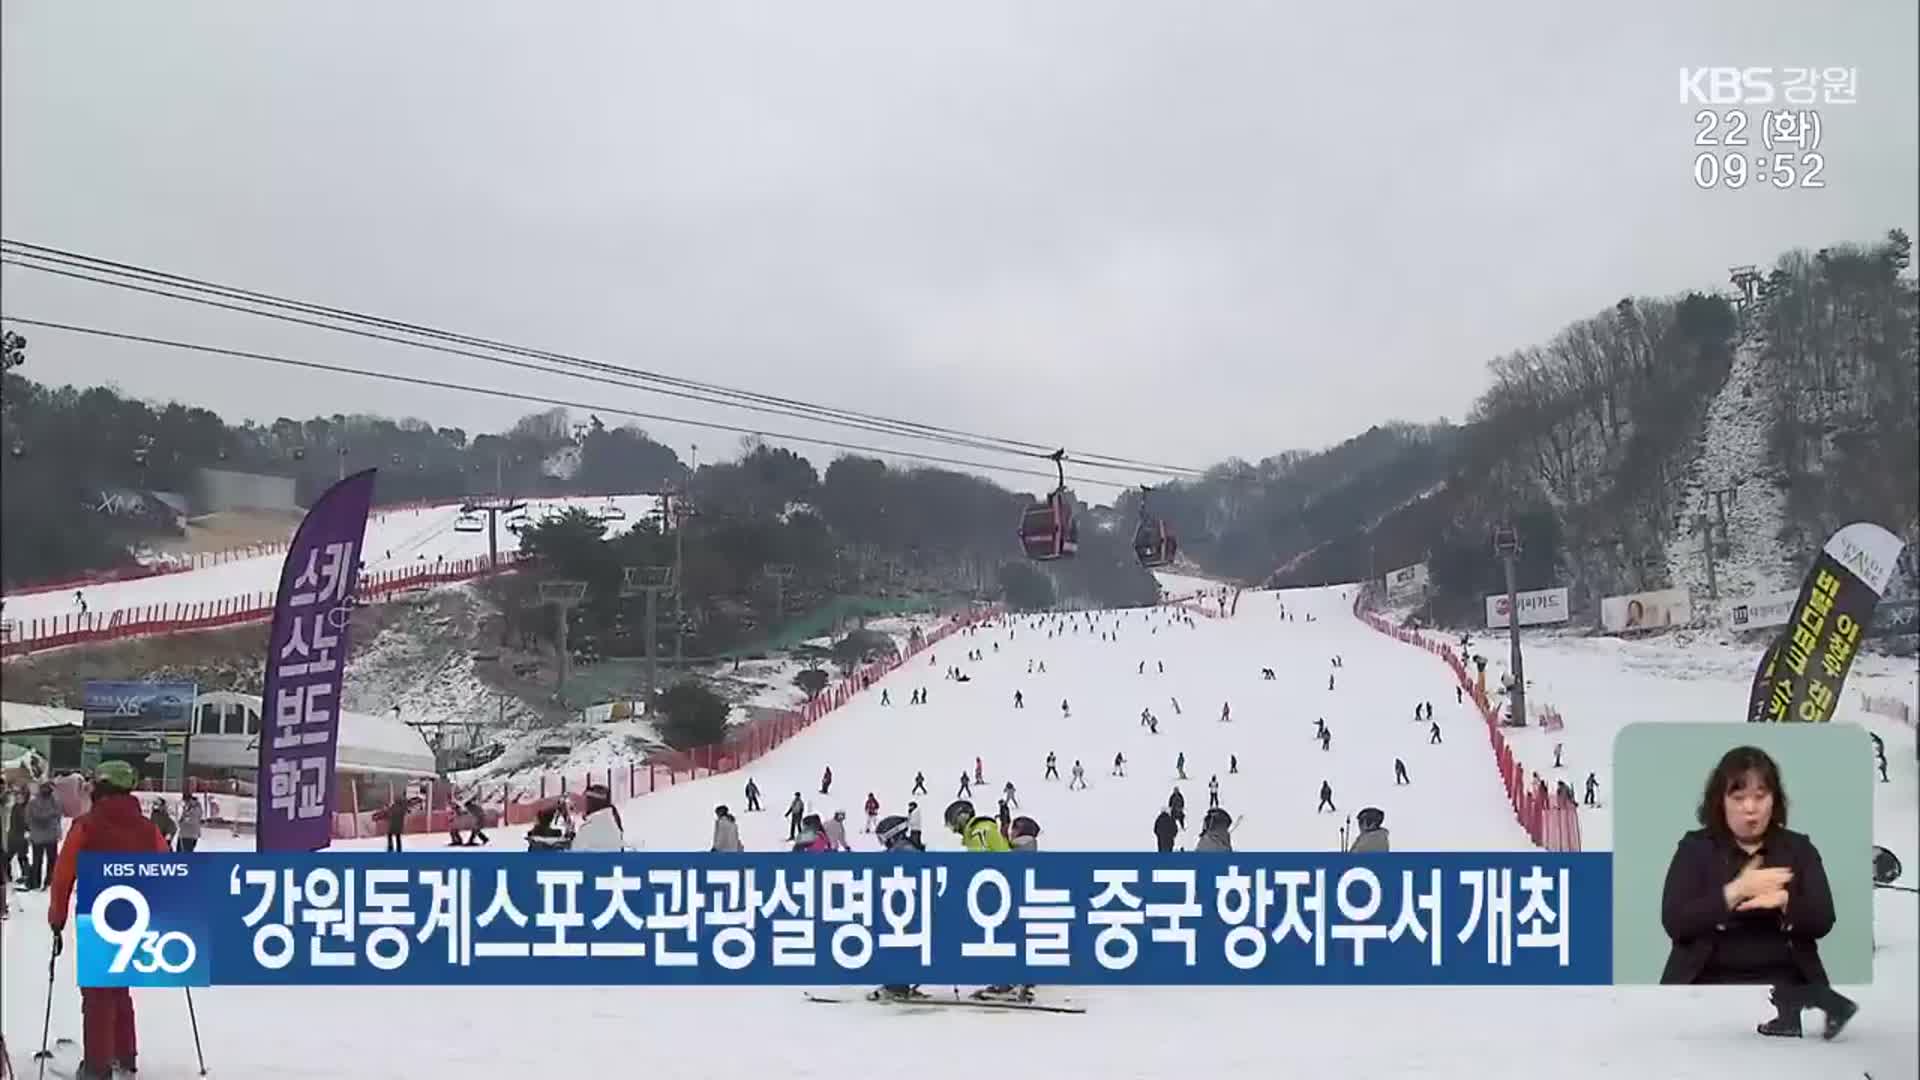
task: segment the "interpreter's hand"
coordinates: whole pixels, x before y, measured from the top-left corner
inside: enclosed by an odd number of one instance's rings
[[[1773,910],[1784,911],[1788,903],[1788,894],[1784,889],[1767,892],[1741,901],[1735,910],[1740,911],[1769,909]]]
[[[1744,902],[1755,897],[1776,892],[1783,892],[1793,876],[1791,869],[1782,867],[1769,868],[1763,866],[1761,857],[1755,854],[1736,877],[1723,888],[1723,896],[1729,910],[1742,910]]]

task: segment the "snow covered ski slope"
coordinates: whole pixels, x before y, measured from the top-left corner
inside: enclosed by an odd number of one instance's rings
[[[1863,1009],[1839,1042],[1761,1040],[1752,1025],[1769,1014],[1764,991],[1749,988],[1615,989],[1074,988],[1069,995],[1086,1015],[811,1004],[794,988],[706,989],[571,988],[211,989],[194,995],[212,1073],[261,1080],[333,1077],[531,1080],[553,1076],[978,1080],[982,1077],[1095,1078],[1509,1078],[1689,1080],[1916,1076],[1915,905],[1912,894],[1877,893],[1876,984],[1853,992]],[[1027,623],[955,637],[754,765],[752,770],[681,785],[625,804],[629,845],[656,850],[706,850],[716,803],[734,808],[749,850],[784,848],[783,806],[797,790],[813,810],[846,808],[856,849],[878,846],[860,831],[860,805],[871,790],[888,813],[905,807],[916,771],[927,774],[926,839],[936,849],[958,848],[938,817],[978,755],[987,777],[976,802],[988,809],[1009,780],[1049,850],[1150,850],[1152,817],[1178,783],[1196,821],[1217,773],[1226,809],[1244,817],[1238,848],[1333,850],[1345,815],[1369,804],[1385,809],[1396,849],[1522,849],[1527,843],[1500,793],[1483,729],[1454,699],[1448,670],[1430,655],[1371,631],[1350,616],[1347,589],[1244,594],[1235,619],[1176,622],[1164,614],[1107,613],[1061,637]],[[1618,684],[1566,676],[1554,702],[1588,743],[1630,719],[1696,719],[1702,689],[1614,666]],[[4,1025],[14,1050],[37,1035],[48,967],[43,894],[30,894],[5,928]],[[185,1078],[196,1072],[183,994],[139,991],[142,1080]],[[1915,775],[1910,731],[1876,727],[1887,739],[1893,782],[1876,787],[1879,838],[1914,867]],[[53,1033],[80,1030],[70,951],[59,963]],[[1430,699],[1445,742],[1432,746],[1412,706]],[[751,774],[768,810],[746,814],[741,788]],[[1314,813],[1321,780],[1331,782],[1339,814]],[[1089,790],[1066,791],[1075,758],[1084,765]],[[1042,779],[1047,752],[1056,752],[1063,780]],[[1393,758],[1406,761],[1412,785],[1393,785]],[[1326,752],[1312,736],[1320,716],[1334,734]],[[1139,723],[1143,707],[1159,717],[1158,736]],[[1127,777],[1109,776],[1116,752],[1127,756]],[[818,795],[822,768],[833,767],[832,794]],[[512,830],[498,830],[494,847],[520,846]],[[1542,653],[1539,678],[1554,678],[1557,661]],[[1176,780],[1175,756],[1185,752],[1189,781]],[[966,684],[941,677],[949,665],[968,672]],[[1744,685],[1743,678],[1702,672],[1699,677]],[[923,686],[930,703],[905,704]],[[1297,619],[1276,618],[1281,599]]]
[[[90,611],[101,612],[157,605],[216,601],[242,595],[275,591],[285,556],[282,552],[187,571],[125,581],[96,583],[79,588]],[[370,573],[485,556],[488,552],[488,532],[458,532],[455,527],[461,516],[457,505],[377,512],[368,522],[363,558]],[[623,517],[607,521],[609,534],[618,533],[656,509],[654,495],[624,495],[529,501],[526,513],[531,521],[572,507],[600,513],[611,506]],[[67,615],[78,611],[73,590],[8,596],[6,606],[8,619],[27,620]],[[502,553],[517,550],[518,536],[506,528],[504,518],[498,539]]]

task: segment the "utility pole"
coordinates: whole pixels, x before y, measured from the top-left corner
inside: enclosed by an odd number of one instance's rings
[[[1509,691],[1510,709],[1510,722],[1517,726],[1525,724],[1525,680],[1520,635],[1520,613],[1517,601],[1517,582],[1516,559],[1522,548],[1516,528],[1503,525],[1494,530],[1494,550],[1503,559],[1507,589],[1510,649],[1510,666],[1513,683]]]
[[[587,586],[585,582],[568,580],[543,581],[538,588],[542,605],[553,605],[558,610],[557,645],[557,677],[555,698],[564,704],[563,694],[571,663],[571,656],[568,644],[569,612],[583,602]]]
[[[1706,514],[1700,513],[1693,516],[1692,532],[1701,539],[1707,578],[1707,586],[1710,599],[1717,609],[1718,595],[1713,528]]]
[[[645,631],[644,635],[646,663],[645,702],[647,711],[651,711],[654,695],[658,687],[657,640],[658,597],[660,593],[674,588],[676,569],[672,566],[629,566],[624,568],[621,594],[624,598],[642,594],[645,599]]]

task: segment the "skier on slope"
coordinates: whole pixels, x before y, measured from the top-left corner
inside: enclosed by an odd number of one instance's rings
[[[1219,793],[1220,787],[1217,774],[1211,776],[1208,784],[1209,802],[1209,808],[1219,808]]]
[[[1167,802],[1178,830],[1184,831],[1185,819],[1185,799],[1183,794],[1176,786]]]
[[[1430,724],[1430,734],[1429,745],[1441,744],[1442,741],[1440,729],[1436,720]]]
[[[930,794],[926,788],[924,773],[918,770],[915,775],[913,786],[910,795],[918,794],[921,795]]]
[[[1080,761],[1076,759],[1071,770],[1071,778],[1068,785],[1068,791],[1079,789],[1083,790],[1088,787],[1084,778],[1084,769]]]
[[[1395,780],[1396,786],[1410,784],[1410,780],[1406,766],[1403,760],[1396,757],[1394,761]]]
[[[925,851],[924,846],[918,842],[915,821],[910,816],[891,815],[877,822],[876,834],[885,851],[889,853],[907,853]],[[876,1000],[910,1000],[917,997],[927,997],[915,986],[904,984],[888,984],[869,994],[869,998]]]
[[[1216,806],[1209,809],[1203,817],[1201,832],[1194,845],[1194,852],[1233,852],[1231,837],[1233,825],[1230,815],[1223,809]]]
[[[732,816],[727,805],[716,806],[714,831],[710,850],[714,852],[729,852],[738,853],[744,851],[737,822]]]
[[[1125,777],[1125,761],[1124,754],[1117,752],[1115,757],[1111,775],[1118,777]]]
[[[847,840],[845,828],[846,811],[842,809],[836,809],[831,818],[824,823],[824,832],[830,843],[829,850],[840,851],[851,851],[851,847]]]
[[[617,852],[626,850],[624,825],[618,810],[612,803],[610,792],[605,784],[595,783],[587,786],[583,793],[584,814],[570,850],[592,852]]]
[[[974,771],[974,783],[984,783],[984,775],[982,758],[976,756]]]
[[[1320,733],[1321,749],[1325,752],[1330,750],[1331,736],[1330,730],[1323,728]]]
[[[1229,775],[1237,775],[1239,772],[1237,755],[1230,754],[1230,764]]]
[[[863,832],[870,833],[874,832],[880,805],[875,794],[870,792],[865,801],[863,808],[866,817],[866,821],[863,827]]]
[[[830,789],[833,778],[833,774],[830,765],[824,769],[821,782],[820,794],[824,796],[829,794]]]
[[[1019,807],[1015,784],[1010,780],[1003,785],[1003,798],[1010,806],[1016,809]]]
[[[1185,765],[1186,759],[1183,751],[1178,753],[1176,761],[1177,778],[1183,780],[1187,779],[1187,775],[1185,771]]]
[[[53,936],[52,955],[57,958],[64,951],[64,930],[77,877],[78,858],[84,852],[166,853],[167,845],[159,831],[141,811],[139,800],[130,793],[139,785],[133,767],[121,760],[108,760],[95,767],[91,809],[75,819],[51,871],[51,891],[47,919]],[[130,991],[125,987],[82,987],[83,1052],[75,1080],[110,1080],[116,1069],[128,1074],[135,1072],[137,1051],[136,1020]]]
[[[1017,689],[1013,696],[1013,707],[1016,709],[1023,709],[1024,705],[1023,694]]]
[[[1047,756],[1045,764],[1045,774],[1042,779],[1059,779],[1056,754],[1050,750]]]
[[[798,839],[805,810],[802,794],[796,791],[787,809],[786,815],[790,823],[789,836],[789,842]]]
[[[967,773],[963,770],[959,777],[959,786],[956,794],[956,798],[968,798],[972,795],[970,778]]]
[[[1163,853],[1172,852],[1175,838],[1178,832],[1178,827],[1170,807],[1163,807],[1156,816],[1153,825],[1157,851]]]
[[[1333,794],[1330,782],[1323,780],[1319,793],[1319,802],[1316,808],[1316,813],[1325,812],[1338,812],[1333,800]]]

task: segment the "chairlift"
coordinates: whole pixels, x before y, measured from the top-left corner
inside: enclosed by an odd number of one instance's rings
[[[1150,569],[1168,566],[1174,561],[1178,548],[1177,540],[1164,521],[1151,514],[1148,507],[1148,498],[1152,489],[1143,486],[1138,525],[1134,536],[1133,545],[1140,566]]]
[[[484,517],[476,513],[462,513],[456,519],[454,526],[454,531],[464,533],[474,533],[486,531],[487,526]]]
[[[601,521],[624,521],[627,517],[626,511],[618,505],[609,497],[597,516]]]
[[[1059,486],[1042,501],[1023,511],[1019,529],[1021,544],[1027,557],[1037,561],[1049,561],[1074,555],[1077,550],[1077,523],[1066,492],[1063,464],[1065,453],[1063,448],[1048,456],[1056,465]]]

